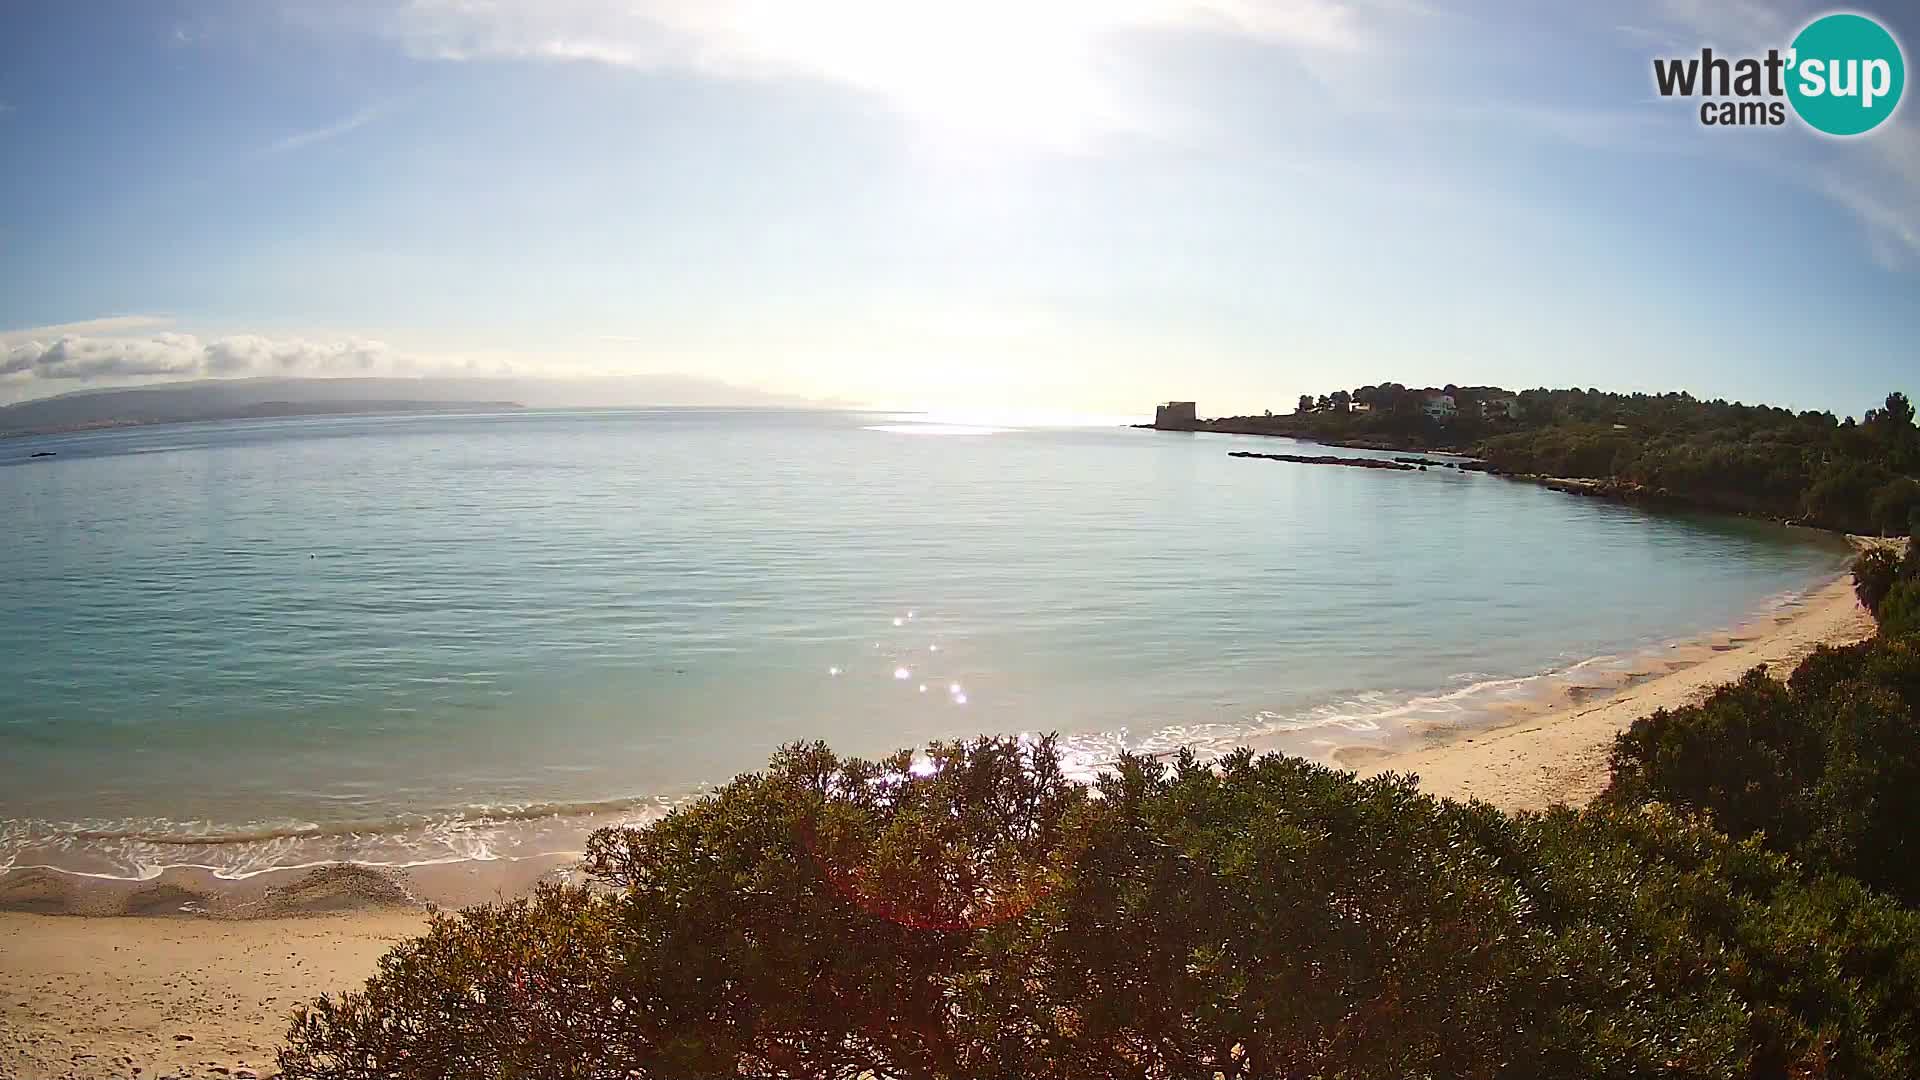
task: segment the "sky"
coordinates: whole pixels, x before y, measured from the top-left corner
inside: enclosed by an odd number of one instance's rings
[[[14,2],[0,19],[0,401],[141,381],[258,374],[689,373],[782,393],[910,408],[1143,413],[1157,400],[1195,398],[1206,415],[1289,408],[1298,395],[1382,381],[1667,390],[1857,414],[1920,374],[1920,108],[1906,102],[1880,130],[1843,141],[1801,126],[1720,129],[1653,91],[1652,58],[1783,47],[1823,6],[1776,0],[1631,0],[1587,5],[1505,0],[341,0],[325,3]],[[1920,5],[1877,0],[1865,8],[1916,54]]]

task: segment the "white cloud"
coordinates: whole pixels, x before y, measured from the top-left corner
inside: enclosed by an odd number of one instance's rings
[[[242,335],[223,338],[209,343],[203,349],[206,371],[215,375],[318,372],[333,373],[365,373],[393,365],[398,358],[385,343],[355,339],[322,343],[299,340],[276,340],[254,335]]]
[[[1102,47],[1116,34],[1139,29],[1198,29],[1317,51],[1349,52],[1368,42],[1357,9],[1341,0],[812,0],[441,0],[409,0],[381,28],[415,56],[447,60],[510,58],[591,62],[649,70],[673,69],[726,78],[818,78],[878,95],[912,117],[945,130],[1009,141],[1073,147],[1096,135],[1139,127],[1141,116],[1119,86],[1103,76]]]
[[[380,342],[357,339],[321,342],[298,339],[272,339],[255,335],[236,335],[205,341],[191,334],[163,332],[144,336],[103,337],[66,335],[55,338],[25,338],[0,345],[0,378],[8,381],[121,379],[147,377],[227,377],[251,375],[334,375],[391,373],[413,368],[413,360]]]
[[[144,339],[65,337],[48,342],[31,340],[11,345],[0,359],[0,376],[82,380],[105,377],[180,375],[196,372],[201,362],[198,342],[189,335],[163,333]]]
[[[364,125],[379,115],[384,106],[375,105],[363,109],[333,124],[314,129],[293,133],[273,142],[266,148],[268,153],[277,153],[289,151],[342,136]]]

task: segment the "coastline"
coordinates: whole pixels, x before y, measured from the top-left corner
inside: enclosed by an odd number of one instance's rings
[[[239,882],[220,882],[202,870],[172,870],[143,882],[92,880],[37,869],[0,879],[17,884],[0,898],[0,1075],[12,1080],[92,1080],[109,1076],[140,1079],[206,1077],[246,1080],[275,1076],[275,1057],[294,1007],[319,995],[359,988],[389,948],[425,929],[428,911],[524,895],[542,878],[566,878],[574,859],[552,858],[493,863],[446,864],[393,871],[345,865],[273,872]]]
[[[1510,471],[1478,455],[1476,444],[1440,445],[1419,438],[1371,437],[1333,438],[1249,418],[1222,418],[1198,421],[1193,427],[1162,427],[1156,424],[1133,425],[1144,430],[1197,433],[1211,433],[1285,439],[1303,444],[1407,455],[1436,455],[1464,460],[1442,463],[1465,471],[1476,472],[1518,483],[1531,484],[1561,493],[1651,508],[1718,514],[1817,530],[1837,536],[1852,536],[1839,528],[1812,524],[1741,498],[1686,495],[1614,477],[1594,478],[1560,476],[1549,473]],[[1229,456],[1278,459],[1304,463],[1358,464],[1350,461],[1313,461],[1294,455],[1268,455],[1241,452]],[[1372,467],[1383,467],[1389,463],[1381,461]]]
[[[1356,746],[1336,748],[1329,763],[1368,776],[1390,771],[1418,775],[1422,789],[1437,796],[1485,801],[1510,812],[1543,810],[1560,803],[1582,807],[1606,788],[1607,758],[1613,737],[1638,719],[1662,708],[1677,708],[1701,699],[1711,688],[1735,680],[1759,664],[1781,679],[1818,646],[1847,644],[1871,637],[1875,624],[1854,595],[1850,577],[1843,576],[1809,593],[1796,607],[1753,624],[1668,648],[1610,680],[1566,687],[1558,700],[1517,708],[1495,726],[1430,732],[1427,745],[1394,752]]]
[[[172,868],[149,880],[97,879],[33,868],[0,874],[0,1074],[25,1080],[60,1077],[268,1077],[291,1007],[320,994],[356,987],[392,945],[424,927],[427,911],[525,895],[539,881],[572,878],[574,857],[553,856],[444,863],[394,869],[341,865],[271,871],[238,880],[221,879],[202,869]],[[1491,723],[1428,726],[1412,748],[1344,745],[1325,754],[1330,763],[1368,776],[1387,771],[1416,774],[1425,791],[1445,797],[1476,798],[1510,811],[1536,811],[1559,802],[1581,806],[1605,788],[1607,751],[1615,734],[1654,709],[1682,706],[1761,663],[1782,676],[1819,644],[1844,644],[1870,636],[1874,626],[1842,575],[1754,622],[1663,648],[1623,666],[1556,683],[1550,699],[1504,706]]]
[[[1711,686],[1736,680],[1754,665],[1768,665],[1781,677],[1817,645],[1857,641],[1873,634],[1873,620],[1856,601],[1847,574],[1837,574],[1755,610],[1742,622],[1635,652],[1597,656],[1534,675],[1495,679],[1386,706],[1381,715],[1395,717],[1393,728],[1347,730],[1303,747],[1296,729],[1240,736],[1236,744],[1261,752],[1281,750],[1365,775],[1391,770],[1418,774],[1426,791],[1448,797],[1479,797],[1508,809],[1539,809],[1561,789],[1576,803],[1591,795],[1577,783],[1535,792],[1509,779],[1474,779],[1504,769],[1493,747],[1556,773],[1558,759],[1578,750],[1567,741],[1604,744],[1639,716],[1691,702]],[[524,834],[447,857],[389,862],[383,852],[346,853],[238,872],[193,862],[169,865],[135,876],[56,864],[0,865],[0,917],[10,913],[95,917],[188,916],[243,920],[393,905],[454,907],[525,894],[543,877],[564,877],[584,852],[586,835],[604,826],[644,825],[672,802],[651,798],[620,801],[619,808],[564,809],[527,816]],[[1849,536],[1856,551],[1887,541]],[[1533,743],[1552,743],[1561,754],[1550,754]],[[1604,745],[1596,766],[1604,772]]]

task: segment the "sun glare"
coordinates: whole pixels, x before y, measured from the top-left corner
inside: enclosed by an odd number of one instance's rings
[[[1098,52],[1104,36],[1142,16],[1140,5],[1123,0],[1107,3],[1065,0],[1041,4],[996,0],[955,3],[938,0],[840,0],[802,5],[773,0],[734,7],[731,28],[744,52],[827,71],[885,97],[938,138],[964,142],[1030,144],[1070,149],[1101,133],[1127,126],[1115,88],[1101,78]]]

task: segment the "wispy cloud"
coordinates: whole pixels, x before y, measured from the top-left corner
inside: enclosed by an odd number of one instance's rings
[[[1360,8],[1343,0],[866,0],[815,0],[806,4],[731,0],[411,0],[382,23],[381,30],[415,56],[447,61],[510,58],[592,63],[651,70],[682,70],[719,78],[815,78],[875,94],[911,116],[937,125],[1029,142],[1071,145],[1103,133],[1137,128],[1142,118],[1103,69],[1103,50],[1116,35],[1135,30],[1170,29],[1218,33],[1317,52],[1354,52],[1370,41]]]
[[[1828,194],[1850,210],[1870,231],[1875,258],[1889,268],[1905,268],[1920,264],[1920,125],[1911,106],[1890,122],[1890,128],[1870,134],[1862,145],[1846,145],[1840,149],[1853,155],[1826,170],[1822,182]]]
[[[448,60],[501,57],[585,60],[636,67],[688,67],[715,74],[739,76],[809,74],[867,85],[932,52],[992,41],[1003,55],[1020,51],[1022,38],[1051,44],[1133,28],[1196,28],[1326,48],[1356,48],[1366,40],[1357,5],[1340,0],[1055,0],[1040,4],[1002,0],[817,0],[804,4],[774,4],[751,0],[407,0],[384,28],[419,55]],[[994,56],[954,58],[978,64],[976,75],[991,74]]]
[[[1759,0],[1657,0],[1652,15],[1669,25],[1682,28],[1706,39],[1703,43],[1728,48],[1736,47],[1745,49],[1785,44],[1784,38],[1796,25],[1791,14],[1781,7]]]
[[[1920,122],[1908,107],[1875,132],[1851,139],[1830,139],[1807,133],[1807,153],[1792,156],[1770,155],[1755,160],[1755,167],[1771,170],[1825,198],[1851,215],[1861,226],[1869,255],[1885,269],[1908,269],[1920,265],[1920,169]],[[1786,46],[1799,28],[1832,7],[1819,0],[1774,3],[1766,0],[1653,0],[1646,19],[1660,23],[1690,48],[1709,44],[1721,49],[1754,51]]]
[[[347,134],[365,125],[381,114],[387,106],[380,104],[364,108],[330,125],[294,133],[274,141],[265,148],[267,153],[283,153],[333,139]]]
[[[66,323],[4,330],[0,330],[0,346],[38,339],[59,338],[80,335],[114,335],[168,325],[173,321],[169,316],[146,314],[127,314]]]

